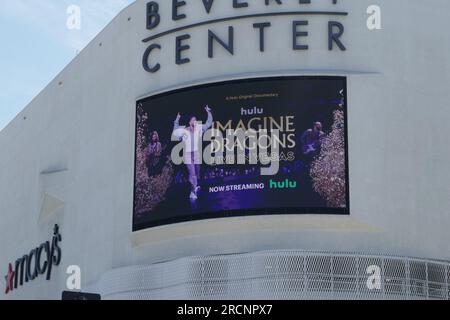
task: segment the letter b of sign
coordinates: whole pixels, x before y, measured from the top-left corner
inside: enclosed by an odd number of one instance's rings
[[[76,265],[72,265],[67,268],[66,273],[67,274],[69,275],[66,282],[66,286],[68,290],[81,290],[81,268]]]
[[[159,4],[153,1],[147,3],[147,11],[146,15],[147,19],[146,24],[147,29],[150,30],[155,28],[159,25],[160,21],[159,8]]]

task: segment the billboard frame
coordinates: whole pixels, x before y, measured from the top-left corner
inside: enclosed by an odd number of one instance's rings
[[[269,76],[242,78],[220,81],[220,80],[184,86],[172,90],[164,91],[146,96],[137,99],[135,104],[134,149],[133,188],[132,211],[132,232],[135,232],[156,227],[169,226],[175,224],[199,221],[202,220],[213,220],[236,217],[279,215],[342,215],[347,216],[351,215],[350,196],[349,146],[348,123],[348,107],[347,76],[305,75],[289,75],[287,76]],[[269,81],[285,80],[341,80],[344,84],[344,118],[345,128],[344,132],[345,146],[346,194],[346,208],[309,208],[305,207],[301,208],[268,208],[225,210],[218,212],[214,212],[213,218],[211,212],[193,214],[159,220],[154,222],[150,222],[136,223],[135,203],[136,193],[136,171],[137,159],[136,155],[137,145],[138,105],[152,99],[159,98],[197,89],[201,89],[231,84],[263,82],[261,81]]]

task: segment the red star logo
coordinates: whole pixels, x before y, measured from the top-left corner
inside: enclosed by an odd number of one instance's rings
[[[13,270],[12,264],[10,263],[8,268],[8,272],[6,276],[5,275],[6,285],[5,294],[7,294],[11,291],[13,291],[13,282],[15,273]]]

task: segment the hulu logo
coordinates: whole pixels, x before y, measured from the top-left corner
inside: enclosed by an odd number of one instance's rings
[[[288,179],[285,180],[280,182],[271,180],[269,181],[269,185],[270,189],[295,189],[297,186],[297,182],[295,181],[291,181]]]

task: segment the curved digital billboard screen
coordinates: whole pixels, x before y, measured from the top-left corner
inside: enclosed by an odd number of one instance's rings
[[[186,221],[234,216],[276,214],[349,214],[346,85],[346,77],[279,77],[251,79],[217,83],[178,90],[153,96],[137,101],[136,120],[135,173],[133,230]]]

